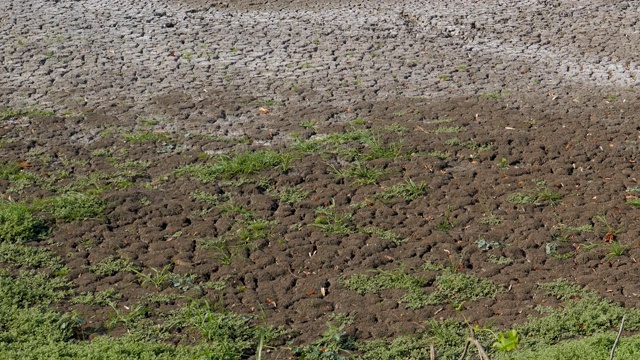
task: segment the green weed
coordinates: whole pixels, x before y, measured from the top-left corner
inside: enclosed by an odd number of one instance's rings
[[[536,189],[527,191],[519,192],[510,195],[507,199],[509,202],[520,205],[527,204],[531,204],[536,206],[551,205],[555,205],[562,197],[561,193],[549,190],[543,183],[537,185]]]
[[[442,126],[437,128],[434,132],[436,134],[453,134],[460,133],[464,128],[457,126]]]
[[[395,197],[399,197],[403,198],[408,201],[412,201],[425,194],[426,190],[426,185],[423,181],[417,184],[411,179],[407,179],[404,183],[398,184],[388,188],[377,194],[374,197],[381,200],[386,201],[391,199]]]
[[[99,276],[105,277],[114,275],[119,272],[134,272],[138,270],[129,259],[123,258],[119,258],[117,259],[112,256],[109,256],[101,261],[93,265],[87,267],[87,269]]]
[[[20,268],[30,268],[34,269],[45,268],[58,272],[63,270],[64,266],[62,259],[54,254],[50,251],[44,249],[16,243],[4,242],[0,242],[0,263],[5,264]]]
[[[329,322],[327,322],[327,330],[323,333],[321,338],[309,345],[293,348],[292,352],[296,355],[305,360],[321,360],[325,359],[332,360],[346,360],[350,357],[351,351],[355,349],[355,343],[352,339],[348,337],[344,331],[345,327],[353,323],[353,318],[342,314],[338,314],[332,316]]]
[[[362,232],[368,234],[376,235],[380,237],[380,238],[384,240],[393,242],[394,244],[399,245],[407,240],[389,230],[383,230],[376,227],[371,226],[360,230]]]
[[[141,131],[137,132],[126,132],[122,133],[122,136],[125,141],[129,143],[137,143],[150,142],[154,143],[160,141],[165,141],[169,139],[169,135],[165,133],[161,132],[145,131]]]
[[[73,192],[69,192],[61,195],[39,201],[39,204],[35,206],[39,210],[48,212],[54,219],[68,221],[80,221],[95,218],[102,214],[106,206],[103,200],[92,194]]]
[[[53,110],[42,110],[34,108],[32,109],[8,109],[0,112],[0,121],[3,121],[12,118],[23,116],[51,116],[55,114]]]
[[[20,243],[39,239],[45,234],[46,230],[44,221],[33,214],[33,209],[22,203],[4,200],[0,200],[0,242]]]
[[[115,306],[117,300],[121,299],[124,296],[116,290],[112,288],[106,290],[97,292],[91,292],[83,293],[72,298],[70,302],[74,304],[84,304],[98,306]]]
[[[136,270],[135,272],[141,285],[151,284],[157,289],[163,290],[168,284],[171,274],[172,264],[168,264],[160,270],[152,267],[150,272],[146,273]]]
[[[278,197],[280,201],[284,203],[295,204],[306,199],[311,193],[311,190],[306,190],[297,185],[292,187],[288,187],[281,190],[273,192],[274,195]]]
[[[333,166],[331,166],[335,174],[339,177],[343,177],[354,178],[353,183],[360,185],[372,185],[377,183],[379,178],[385,175],[385,171],[380,169],[376,167],[369,167],[360,163],[361,162],[357,162],[353,164],[346,168],[338,170]]]
[[[224,155],[217,156],[212,163],[206,164],[193,164],[185,166],[175,171],[178,176],[184,175],[188,175],[206,183],[220,178],[229,179],[239,175],[246,176],[255,174],[267,169],[271,169],[280,168],[281,171],[286,171],[290,166],[293,159],[291,154],[269,150],[259,150],[239,153],[232,156]]]
[[[459,305],[465,302],[487,297],[494,297],[499,288],[488,280],[482,279],[448,270],[444,271],[436,277],[434,292],[427,294],[422,289],[425,285],[425,281],[418,277],[406,274],[403,268],[391,271],[376,270],[374,275],[370,276],[359,274],[354,275],[347,279],[342,277],[341,283],[348,289],[360,294],[371,293],[377,293],[384,289],[402,289],[406,291],[400,300],[408,309],[417,309],[428,305],[449,304]]]
[[[315,211],[316,216],[313,225],[319,228],[322,232],[327,234],[344,235],[352,234],[355,230],[351,224],[352,213],[349,212],[345,213],[339,212],[335,204],[335,200],[332,200],[331,205],[318,207]]]

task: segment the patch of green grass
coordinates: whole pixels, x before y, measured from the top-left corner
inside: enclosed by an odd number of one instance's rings
[[[14,243],[4,242],[0,242],[0,263],[10,265],[19,268],[30,268],[34,269],[45,268],[58,272],[63,270],[64,266],[62,259],[54,254],[50,251],[40,248]]]
[[[513,263],[513,259],[503,256],[497,257],[496,255],[490,254],[487,259],[488,262],[498,265],[510,265]]]
[[[81,221],[95,218],[102,215],[106,205],[103,200],[92,194],[73,192],[69,192],[50,198],[41,200],[35,206],[38,210],[48,212],[55,220],[74,221]]]
[[[23,203],[4,200],[0,200],[0,242],[19,243],[31,241],[40,239],[46,232],[45,222],[41,219],[33,214],[33,209],[29,206]]]
[[[402,151],[403,143],[401,142],[394,142],[386,144],[382,143],[379,138],[375,138],[367,143],[367,151],[360,157],[365,160],[386,159],[395,159],[399,157]]]
[[[380,169],[376,167],[369,167],[360,163],[361,162],[357,162],[344,169],[339,170],[333,167],[335,174],[339,177],[343,177],[354,178],[353,183],[360,185],[372,185],[377,183],[380,177],[385,176],[385,171]]]
[[[442,160],[446,160],[450,158],[451,156],[452,155],[448,152],[444,152],[435,150],[425,154],[428,156],[434,157],[439,159]]]
[[[626,203],[629,205],[636,207],[640,207],[640,199],[633,197],[635,198],[631,198],[627,199]]]
[[[445,233],[451,230],[455,227],[455,223],[451,220],[451,208],[447,206],[447,209],[441,220],[436,224],[436,228],[438,231],[445,232]]]
[[[34,108],[32,109],[8,109],[0,112],[0,122],[11,118],[22,116],[51,116],[55,114],[53,110],[42,110]]]
[[[146,273],[136,269],[132,270],[137,274],[139,283],[144,286],[148,284],[153,285],[157,289],[163,290],[167,286],[172,273],[171,272],[172,265],[169,264],[164,266],[161,270],[155,269],[157,268],[152,268]]]
[[[351,351],[355,349],[355,343],[344,331],[345,327],[353,323],[353,318],[343,314],[332,314],[328,323],[327,321],[327,330],[322,334],[321,338],[308,345],[294,348],[291,350],[295,355],[299,356],[299,359],[310,360],[345,360],[350,357]]]
[[[103,277],[110,276],[114,275],[119,272],[135,272],[137,269],[129,259],[121,258],[117,259],[112,256],[109,256],[101,261],[93,265],[87,267],[87,269],[96,274]]]
[[[123,132],[122,135],[123,138],[126,142],[131,143],[156,142],[164,140],[165,141],[169,139],[169,135],[165,133],[160,132],[148,131],[139,131],[135,132]]]
[[[205,358],[220,359],[236,359],[245,358],[254,354],[261,340],[267,344],[287,333],[283,329],[270,326],[257,326],[252,324],[252,317],[245,315],[240,315],[223,309],[219,309],[205,301],[192,301],[191,303],[172,312],[167,321],[173,329],[195,329],[207,343],[209,350]]]
[[[458,126],[441,126],[434,130],[435,135],[436,134],[453,134],[460,133],[465,128]]]
[[[311,130],[309,129],[315,129],[317,125],[317,121],[313,120],[301,120],[299,123],[299,125],[305,129]]]
[[[482,97],[490,99],[497,100],[502,98],[510,94],[510,92],[502,90],[500,91],[488,92],[483,94]]]
[[[605,260],[609,261],[616,257],[618,257],[622,256],[626,253],[629,248],[628,246],[623,244],[619,241],[612,241],[608,246],[608,250],[605,256]]]
[[[277,196],[280,201],[284,203],[295,204],[306,199],[312,192],[303,188],[299,186],[294,186],[292,187],[287,187],[278,191],[271,192],[276,196]]]
[[[406,240],[392,231],[388,230],[383,230],[376,227],[371,226],[360,229],[360,232],[379,236],[382,240],[390,241],[397,245],[399,245],[406,241]]]
[[[327,206],[321,206],[315,209],[315,214],[316,216],[313,225],[319,228],[324,234],[346,235],[354,233],[355,231],[351,223],[352,213],[348,212],[341,212],[336,208],[335,201],[333,199],[331,205]]]
[[[425,122],[428,124],[443,124],[450,123],[454,121],[454,119],[450,118],[439,118],[441,119],[437,119]]]
[[[381,193],[377,193],[374,197],[377,199],[385,200],[389,200],[395,197],[399,197],[403,198],[408,201],[412,201],[425,194],[426,190],[426,185],[423,181],[417,184],[411,179],[407,179],[404,183],[398,184],[383,190]]]
[[[502,220],[501,218],[494,215],[488,215],[481,218],[480,217],[479,223],[484,225],[495,226],[501,224]]]
[[[11,180],[11,179],[16,177],[22,170],[22,168],[19,163],[2,163],[4,164],[0,164],[0,179],[7,180]]]
[[[550,205],[555,205],[563,197],[559,192],[552,191],[543,184],[539,184],[536,189],[527,191],[517,192],[510,195],[506,200],[510,202],[519,205],[529,204],[537,206]]]
[[[224,155],[219,155],[211,162],[207,164],[195,164],[187,165],[176,170],[177,176],[187,175],[206,183],[218,179],[230,179],[236,176],[247,176],[255,174],[267,169],[273,169],[278,168],[285,173],[290,167],[293,160],[293,155],[289,153],[280,152],[272,150],[258,150],[239,153],[232,156]]]
[[[515,327],[522,339],[521,343],[525,348],[539,349],[561,341],[582,336],[590,336],[597,333],[614,330],[619,325],[623,315],[626,314],[625,331],[636,331],[640,329],[640,311],[636,309],[628,309],[593,295],[588,295],[581,298],[570,299],[565,302],[563,307],[555,309],[547,309],[544,318],[530,318],[525,324]]]
[[[383,128],[384,131],[397,133],[398,134],[405,134],[409,132],[409,128],[400,125],[396,123],[394,123],[390,125],[385,125]]]
[[[277,223],[276,221],[270,221],[263,219],[250,219],[238,224],[238,228],[236,231],[236,237],[244,244],[248,244],[254,240],[263,239],[267,238],[271,230]]]
[[[403,268],[390,271],[376,270],[373,276],[358,274],[340,280],[344,287],[362,295],[368,293],[377,293],[385,289],[401,289],[407,291],[399,301],[410,309],[417,309],[428,305],[451,304],[458,306],[465,302],[495,296],[499,290],[497,286],[490,281],[472,276],[447,270],[436,276],[435,287],[431,293],[427,294],[422,290],[426,285],[425,280],[413,275],[408,275]]]
[[[74,304],[84,304],[98,306],[115,306],[116,302],[124,296],[116,290],[112,288],[97,292],[91,292],[83,293],[72,298],[70,302]]]

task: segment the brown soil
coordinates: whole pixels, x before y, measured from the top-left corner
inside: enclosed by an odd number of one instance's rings
[[[347,313],[356,319],[347,331],[359,341],[416,332],[425,319],[461,318],[451,306],[431,306],[408,311],[395,290],[361,296],[342,287],[340,278],[377,269],[418,269],[428,261],[493,281],[505,289],[494,298],[465,303],[461,311],[469,321],[507,328],[525,321],[536,305],[554,301],[541,294],[537,284],[565,277],[629,308],[640,307],[637,259],[640,210],[626,203],[638,181],[636,156],[640,148],[639,111],[634,68],[636,51],[621,51],[620,60],[610,47],[623,42],[622,32],[605,32],[607,25],[582,24],[592,35],[570,36],[579,30],[536,33],[528,30],[518,34],[521,47],[506,51],[512,29],[489,16],[486,29],[460,21],[445,3],[442,22],[424,15],[418,6],[414,17],[396,10],[390,23],[345,26],[349,38],[337,50],[327,48],[343,40],[319,21],[317,34],[307,30],[308,19],[323,11],[321,2],[313,2],[309,13],[275,2],[262,14],[263,2],[227,3],[195,0],[179,2],[168,14],[154,8],[140,10],[152,30],[173,39],[171,45],[150,43],[140,34],[87,39],[71,36],[44,59],[46,46],[34,41],[18,46],[10,22],[2,22],[4,70],[0,81],[1,109],[37,106],[56,109],[58,116],[18,116],[0,123],[0,163],[28,161],[29,170],[45,180],[64,170],[70,176],[58,186],[92,174],[117,172],[115,164],[91,152],[107,149],[121,160],[147,161],[150,166],[127,179],[134,184],[119,190],[114,185],[102,194],[108,203],[104,218],[81,222],[56,224],[49,240],[32,245],[49,248],[64,258],[77,293],[114,288],[124,296],[118,304],[131,307],[149,292],[186,295],[159,307],[164,311],[184,305],[190,296],[221,302],[232,311],[264,315],[266,323],[292,329],[292,344],[305,344],[319,338],[331,313]],[[205,183],[174,173],[183,165],[206,162],[202,154],[232,153],[265,148],[291,150],[294,132],[304,139],[351,129],[355,119],[364,119],[364,126],[381,132],[384,142],[403,141],[402,153],[415,155],[369,162],[387,172],[376,185],[353,185],[351,179],[337,178],[328,165],[340,166],[336,159],[305,154],[294,161],[289,171],[268,170],[253,178],[265,178],[276,191],[296,185],[312,192],[306,200],[293,204],[282,203],[259,182],[234,185],[220,181]],[[270,234],[252,242],[252,246],[225,253],[199,246],[201,239],[236,235],[245,218],[192,199],[197,190],[220,195],[227,194],[261,218],[276,222]],[[225,292],[151,288],[130,272],[101,278],[86,268],[110,256],[129,259],[147,272],[168,266],[174,274],[194,274],[196,283],[229,278]],[[397,245],[374,234],[326,235],[313,225],[317,208],[334,202],[341,211],[352,212],[354,228],[373,226],[399,234],[405,241]],[[611,10],[629,17],[625,9],[599,4],[583,10],[570,0],[531,16],[526,5],[515,9],[539,29],[557,26],[558,17],[568,22],[606,16]],[[229,28],[215,57],[203,60],[194,41],[201,33],[175,32],[190,21]],[[412,201],[378,201],[374,195],[407,179],[428,185],[425,195]],[[87,331],[107,332],[100,326],[110,314],[105,308],[63,303],[60,308],[85,315]],[[554,205],[513,204],[510,195],[539,187],[562,195]],[[50,196],[52,192],[31,188],[9,193],[10,182],[0,179],[0,194],[19,200]],[[297,40],[286,53],[262,51],[259,41],[280,37]],[[126,142],[120,133],[146,131],[169,136],[156,141]],[[268,33],[280,18],[305,16],[284,34]],[[447,141],[455,138],[493,146],[482,153]],[[627,248],[622,256],[609,256],[611,236]],[[458,134],[434,134],[438,126],[459,126]],[[479,239],[502,244],[485,252],[476,244]],[[437,230],[437,224],[448,216],[454,226],[447,232]],[[392,123],[410,130],[402,134],[381,130]],[[595,231],[579,233],[562,229],[590,224]],[[451,153],[445,160],[426,155],[434,150]],[[6,11],[17,19],[23,10],[18,3]],[[383,3],[376,17],[384,20],[390,4]],[[500,224],[483,224],[481,220],[492,215],[501,220]],[[315,120],[316,129],[302,128],[300,120]],[[56,12],[54,29],[67,29]],[[73,21],[108,21],[92,15]],[[500,265],[489,259],[510,258],[513,263]],[[41,40],[49,28],[41,28],[32,35]],[[146,125],[141,117],[156,117],[160,122]],[[504,37],[494,50],[492,34]],[[554,254],[547,252],[550,242],[558,246]],[[453,122],[437,125],[433,121],[446,118]],[[181,49],[176,38],[194,48]],[[23,74],[30,65],[44,67]],[[529,61],[526,55],[550,57]],[[432,282],[426,281],[424,291],[432,291]],[[352,11],[338,5],[330,11]],[[134,61],[148,55],[143,66]],[[70,62],[81,53],[82,63]],[[385,34],[376,48],[377,34]],[[467,62],[468,69],[452,69]],[[349,22],[348,14],[336,21]],[[263,29],[249,26],[255,20]],[[145,51],[133,54],[139,44]]]

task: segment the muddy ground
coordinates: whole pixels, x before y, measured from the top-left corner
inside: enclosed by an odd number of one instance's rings
[[[142,270],[169,268],[175,274],[194,274],[197,281],[229,279],[222,301],[232,311],[264,315],[267,323],[292,329],[292,344],[310,343],[325,329],[329,313],[347,313],[356,319],[348,330],[359,341],[417,332],[423,320],[459,317],[457,310],[445,304],[408,310],[393,291],[362,295],[344,288],[340,279],[375,269],[419,269],[427,261],[490,280],[505,290],[492,298],[466,303],[461,310],[469,321],[507,328],[537,313],[534,306],[555,300],[541,295],[536,284],[565,277],[627,307],[639,307],[638,262],[639,209],[628,204],[638,189],[636,156],[640,146],[638,103],[638,2],[517,1],[387,1],[339,2],[323,1],[267,2],[190,0],[186,1],[0,1],[0,8],[0,109],[52,109],[55,116],[19,116],[6,119],[2,124],[1,162],[28,161],[29,170],[44,178],[64,169],[72,180],[97,173],[115,173],[114,163],[95,155],[104,149],[124,161],[150,162],[127,180],[133,185],[103,192],[108,205],[104,217],[79,223],[58,223],[45,246],[64,257],[77,293],[114,288],[123,295],[118,306],[131,306],[148,290],[132,272],[100,277],[86,268],[110,256],[129,259]],[[217,180],[205,183],[174,172],[184,165],[210,161],[203,156],[267,148],[293,150],[295,136],[306,139],[363,127],[379,131],[385,144],[402,142],[402,157],[369,161],[386,172],[376,183],[360,185],[336,176],[331,166],[343,166],[339,159],[307,154],[297,157],[288,171],[266,171],[244,185]],[[193,199],[196,191],[230,196],[274,225],[267,235],[225,261],[219,254],[200,245],[202,240],[236,233],[244,219]],[[351,214],[353,228],[374,227],[397,234],[403,240],[395,243],[370,233],[325,234],[315,225],[318,207],[331,205]],[[414,200],[378,201],[375,194],[407,179],[427,184],[425,194]],[[60,307],[87,315],[87,328],[100,331],[109,309],[64,303]],[[552,204],[516,204],[512,194],[544,189],[562,196]],[[45,190],[28,188],[18,191],[6,180],[0,184],[4,196],[20,200],[51,195]],[[280,202],[273,192],[295,186],[311,192],[307,199],[291,204]],[[159,139],[136,142],[121,133],[163,134]],[[611,256],[611,242],[625,246],[621,256]],[[444,118],[458,131],[436,131]],[[484,151],[469,148],[470,141],[492,146]],[[185,304],[179,299],[161,306],[164,311]],[[437,229],[443,218],[454,226],[446,232]],[[449,153],[446,159],[430,156],[435,150]],[[213,291],[202,296],[213,301],[221,297]],[[497,245],[481,250],[479,239]],[[592,231],[566,230],[589,225]],[[425,292],[430,293],[433,279],[425,282]],[[480,221],[492,216],[500,222]]]

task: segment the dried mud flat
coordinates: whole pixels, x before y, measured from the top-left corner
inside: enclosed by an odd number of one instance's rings
[[[366,348],[341,343],[346,338],[362,343],[426,333],[425,321],[453,319],[505,331],[545,315],[540,306],[562,308],[579,297],[563,298],[540,285],[566,279],[631,312],[640,304],[638,279],[639,189],[636,158],[640,145],[638,105],[637,2],[480,2],[247,2],[63,1],[0,1],[0,135],[0,187],[5,203],[27,204],[48,233],[36,242],[4,235],[1,268],[13,277],[30,268],[70,281],[69,292],[51,305],[61,312],[74,312],[83,318],[72,339],[133,335],[186,345],[208,338],[193,325],[166,326],[167,315],[198,301],[251,317],[257,323],[289,330],[271,343],[263,358],[297,358],[295,347],[311,344],[306,355],[330,358],[327,348],[340,342],[343,356],[366,356]],[[15,244],[52,252],[62,259],[65,272],[8,259]],[[70,207],[87,208],[94,200],[100,212],[80,214],[56,209],[61,200],[72,198]],[[328,325],[342,319],[342,335],[333,343],[322,337]],[[81,301],[88,294],[111,294],[107,302]],[[255,343],[237,356],[256,357]],[[581,328],[566,330],[568,336],[592,334]],[[141,316],[111,321],[142,308]],[[610,331],[621,319],[609,318]],[[634,317],[628,329],[640,328]],[[463,286],[485,290],[476,294]]]

